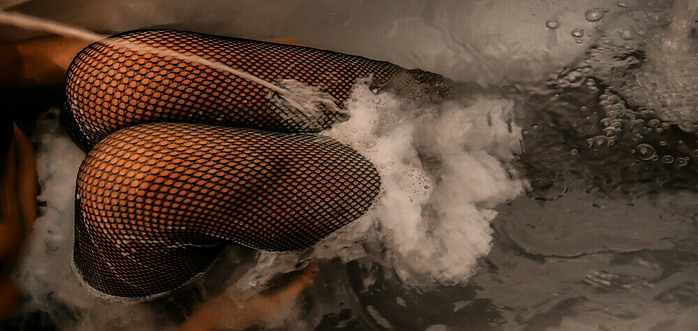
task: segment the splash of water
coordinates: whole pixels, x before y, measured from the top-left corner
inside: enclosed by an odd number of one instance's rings
[[[470,102],[450,102],[440,106],[433,105],[419,106],[386,93],[374,94],[365,82],[357,85],[348,106],[352,117],[326,134],[355,148],[377,165],[383,181],[382,192],[374,208],[366,215],[306,252],[285,253],[260,253],[244,273],[231,282],[228,294],[240,298],[259,294],[274,276],[303,267],[303,261],[310,259],[327,260],[331,259],[377,261],[393,272],[407,285],[425,289],[441,284],[456,284],[464,282],[475,272],[475,261],[490,250],[491,232],[489,222],[495,217],[494,206],[521,193],[526,185],[508,165],[517,149],[521,130],[510,122],[512,102],[499,97],[483,95]],[[46,312],[71,328],[86,328],[143,325],[152,326],[157,319],[153,312],[140,306],[108,301],[90,293],[71,270],[73,193],[76,172],[83,155],[58,127],[56,120],[40,122],[37,142],[42,198],[46,203],[19,276],[31,296],[30,307]],[[385,247],[387,252],[369,247]]]
[[[518,150],[520,130],[509,121],[513,102],[495,96],[481,95],[469,102],[448,102],[444,104],[419,107],[385,93],[375,95],[363,84],[358,84],[348,107],[352,116],[351,120],[337,125],[326,134],[348,144],[363,154],[378,167],[383,185],[377,204],[367,216],[374,225],[367,230],[374,231],[388,253],[380,258],[383,264],[391,267],[404,283],[421,288],[429,288],[436,284],[452,285],[465,282],[475,271],[474,266],[477,258],[489,252],[491,236],[490,222],[497,214],[491,209],[498,204],[515,197],[523,191],[525,184],[508,165]],[[361,233],[359,239],[367,234]]]

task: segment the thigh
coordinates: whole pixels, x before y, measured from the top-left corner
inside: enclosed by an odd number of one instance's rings
[[[234,75],[190,61],[185,61],[166,56],[128,49],[118,45],[111,45],[107,42],[91,45],[78,54],[69,68],[66,80],[66,89],[68,117],[79,139],[88,149],[109,134],[127,125],[159,121],[175,121],[267,129],[276,131],[295,132],[303,131],[297,124],[284,119],[284,111],[275,106],[269,97],[270,91],[265,87]],[[249,73],[271,83],[284,79],[293,79],[307,85],[320,88],[330,95],[340,105],[348,98],[357,79],[372,77],[375,86],[384,84],[403,69],[390,63],[349,55],[306,47],[200,34],[191,32],[163,30],[143,30],[113,36],[114,40],[193,55]],[[319,129],[328,128],[340,114],[328,113]]]
[[[76,200],[77,212],[76,265],[89,284],[106,293],[122,296],[142,296],[161,292],[202,272],[210,262],[203,257],[215,254],[217,245],[225,241],[263,250],[294,250],[312,245],[334,231],[359,217],[371,206],[379,190],[380,181],[377,171],[371,163],[352,149],[329,138],[302,134],[289,134],[249,129],[178,123],[153,123],[126,128],[109,136],[93,148],[81,166],[77,181]],[[167,284],[153,275],[160,273],[182,274]]]

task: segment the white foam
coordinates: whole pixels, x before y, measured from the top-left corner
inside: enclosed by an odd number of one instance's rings
[[[16,275],[28,298],[24,308],[29,311],[38,310],[49,314],[60,329],[83,330],[112,329],[121,325],[135,327],[130,329],[156,329],[150,311],[140,306],[109,301],[95,295],[95,291],[85,287],[72,268],[74,200],[73,196],[78,168],[85,155],[70,139],[58,125],[57,109],[43,115],[38,124],[37,133],[33,140],[37,148],[37,169],[41,191],[38,200],[46,202],[46,206],[40,208],[40,216],[37,220]]]
[[[491,237],[489,222],[497,215],[491,208],[523,192],[524,184],[508,166],[519,146],[520,129],[510,122],[512,102],[495,96],[480,95],[471,103],[449,102],[440,106],[419,107],[410,102],[398,99],[387,93],[373,94],[366,84],[358,84],[348,105],[351,117],[349,121],[335,125],[328,135],[355,148],[375,164],[381,174],[382,190],[375,207],[358,223],[367,223],[342,233],[351,233],[356,239],[376,237],[390,250],[387,257],[374,256],[396,272],[405,284],[421,287],[429,287],[435,284],[455,284],[465,282],[474,272],[475,260],[489,252]],[[351,240],[335,236],[322,247],[351,247]],[[429,165],[424,165],[422,159],[431,160]],[[359,254],[355,252],[350,258],[357,258]]]
[[[41,120],[39,124],[39,135],[33,140],[37,145],[37,168],[41,190],[37,200],[46,202],[46,206],[39,209],[41,215],[37,220],[20,271],[22,284],[27,288],[32,296],[33,304],[44,306],[44,301],[49,295],[56,296],[58,300],[66,296],[78,296],[81,291],[69,285],[74,277],[70,268],[73,238],[72,220],[73,210],[72,192],[74,191],[77,169],[84,155],[67,137],[58,130],[57,123],[49,120]]]
[[[489,222],[496,216],[493,207],[522,192],[524,185],[507,166],[517,148],[521,130],[509,122],[512,102],[495,96],[479,96],[469,103],[450,102],[440,106],[419,107],[386,93],[374,94],[363,84],[358,84],[348,105],[351,120],[338,124],[326,134],[355,148],[378,167],[382,180],[382,190],[376,204],[367,215],[317,245],[313,251],[280,254],[261,253],[251,268],[234,282],[230,295],[247,297],[259,293],[273,276],[300,268],[305,260],[340,258],[344,261],[363,259],[377,261],[395,272],[406,285],[427,288],[436,284],[456,284],[466,281],[475,271],[476,259],[489,252],[491,237]],[[84,155],[59,128],[54,113],[39,123],[39,133],[36,138],[39,176],[42,189],[39,199],[46,201],[19,273],[19,279],[31,297],[28,308],[39,309],[55,316],[60,327],[92,329],[117,325],[145,327],[154,321],[152,314],[141,306],[104,300],[85,287],[71,270],[73,235],[73,195],[77,170]],[[387,255],[364,247],[366,241],[387,248]],[[66,309],[77,313],[75,319],[60,317]]]

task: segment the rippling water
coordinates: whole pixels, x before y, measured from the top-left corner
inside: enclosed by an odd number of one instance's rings
[[[444,103],[415,103],[386,94],[356,91],[351,120],[328,134],[357,148],[378,164],[385,184],[382,199],[366,218],[301,256],[262,254],[232,248],[207,281],[257,291],[277,272],[293,270],[297,261],[312,255],[321,260],[319,278],[280,327],[293,329],[400,330],[589,330],[689,330],[698,328],[698,242],[697,237],[698,103],[698,6],[695,2],[635,0],[568,2],[436,1],[374,2],[306,1],[304,6],[277,1],[264,4],[207,2],[200,15],[187,3],[166,7],[159,2],[129,1],[119,5],[96,3],[75,5],[86,16],[72,17],[69,9],[50,9],[45,1],[31,1],[16,8],[75,23],[103,32],[147,26],[170,26],[245,37],[294,37],[305,44],[377,58],[441,73],[463,83],[458,99]],[[74,295],[75,286],[55,282],[40,273],[32,278],[37,305],[64,325],[84,328],[156,325],[158,312],[188,301],[187,296],[144,309],[94,301],[86,294]],[[68,214],[51,218],[61,230],[49,228],[44,242],[65,256],[70,227]],[[56,199],[56,209],[70,205],[70,194]],[[57,150],[65,140],[53,139],[49,151]],[[44,263],[54,255],[36,255],[36,263]],[[47,152],[47,170],[58,156]]]

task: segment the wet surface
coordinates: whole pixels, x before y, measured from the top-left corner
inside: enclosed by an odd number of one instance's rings
[[[305,294],[297,311],[281,329],[352,330],[698,330],[698,142],[698,115],[696,9],[692,1],[626,1],[601,1],[557,13],[518,9],[510,2],[499,1],[485,11],[475,4],[468,11],[518,18],[520,22],[499,22],[471,20],[467,23],[497,30],[502,39],[469,37],[482,32],[475,28],[458,28],[453,8],[446,2],[427,5],[429,29],[424,29],[419,17],[408,20],[380,17],[394,27],[415,23],[418,39],[433,40],[431,33],[444,38],[447,48],[438,43],[421,45],[427,54],[450,50],[448,62],[413,53],[414,45],[399,38],[390,44],[367,48],[389,55],[387,48],[409,48],[405,62],[425,69],[452,68],[440,72],[483,82],[513,104],[515,122],[522,127],[521,151],[512,165],[529,184],[527,192],[497,207],[498,216],[491,222],[491,252],[478,259],[474,275],[459,285],[409,286],[395,268],[372,255],[345,263],[337,258],[321,262],[317,281]],[[386,255],[392,240],[373,233],[352,248],[362,254]],[[180,321],[198,298],[191,299],[187,294],[158,308],[170,314],[177,309]],[[345,35],[337,39],[342,45],[363,26],[333,18]],[[520,52],[506,41],[535,39],[534,48],[547,54]],[[51,326],[50,318],[37,313],[26,318],[45,326]],[[212,277],[228,281],[233,266]],[[367,18],[359,9],[346,17]],[[477,110],[500,107],[486,102]],[[427,251],[424,262],[441,252]],[[249,251],[248,263],[260,262]],[[376,54],[365,50],[353,52],[369,56]],[[551,58],[557,69],[540,58]],[[427,244],[410,242],[419,250]],[[358,44],[371,40],[361,35]],[[453,31],[468,32],[466,38]]]
[[[447,330],[692,330],[698,329],[698,192],[698,138],[695,125],[698,108],[694,66],[698,63],[693,40],[676,36],[677,22],[692,14],[676,11],[687,4],[678,0],[673,7],[669,3],[635,2],[636,9],[608,24],[605,31],[594,30],[595,40],[576,63],[553,74],[544,85],[510,88],[509,99],[516,100],[517,122],[523,127],[522,152],[514,164],[530,183],[529,192],[496,208],[498,216],[491,224],[494,231],[491,253],[479,260],[476,274],[465,284],[422,291],[402,286],[390,271],[373,264],[349,264],[345,271],[349,275],[344,284],[352,289],[352,304],[362,312],[347,308],[324,319],[322,325],[348,329]],[[602,20],[604,12],[592,9],[586,12],[588,21]],[[560,22],[552,18],[544,23],[548,29],[558,29]],[[581,41],[585,36],[581,28],[570,33]]]
[[[658,330],[671,329],[692,330],[698,325],[698,246],[696,220],[698,209],[694,204],[698,195],[684,192],[666,193],[631,200],[624,196],[587,193],[572,188],[568,194],[552,202],[541,202],[530,196],[524,196],[498,208],[500,215],[492,224],[496,232],[491,253],[480,261],[477,274],[465,286],[443,287],[434,291],[422,292],[404,288],[395,277],[376,265],[366,267],[354,262],[344,269],[349,277],[326,287],[343,286],[343,293],[348,299],[337,313],[326,315],[316,329],[375,330],[389,329],[404,330],[554,330],[586,329],[595,330]],[[324,266],[334,275],[343,267],[337,263]]]

